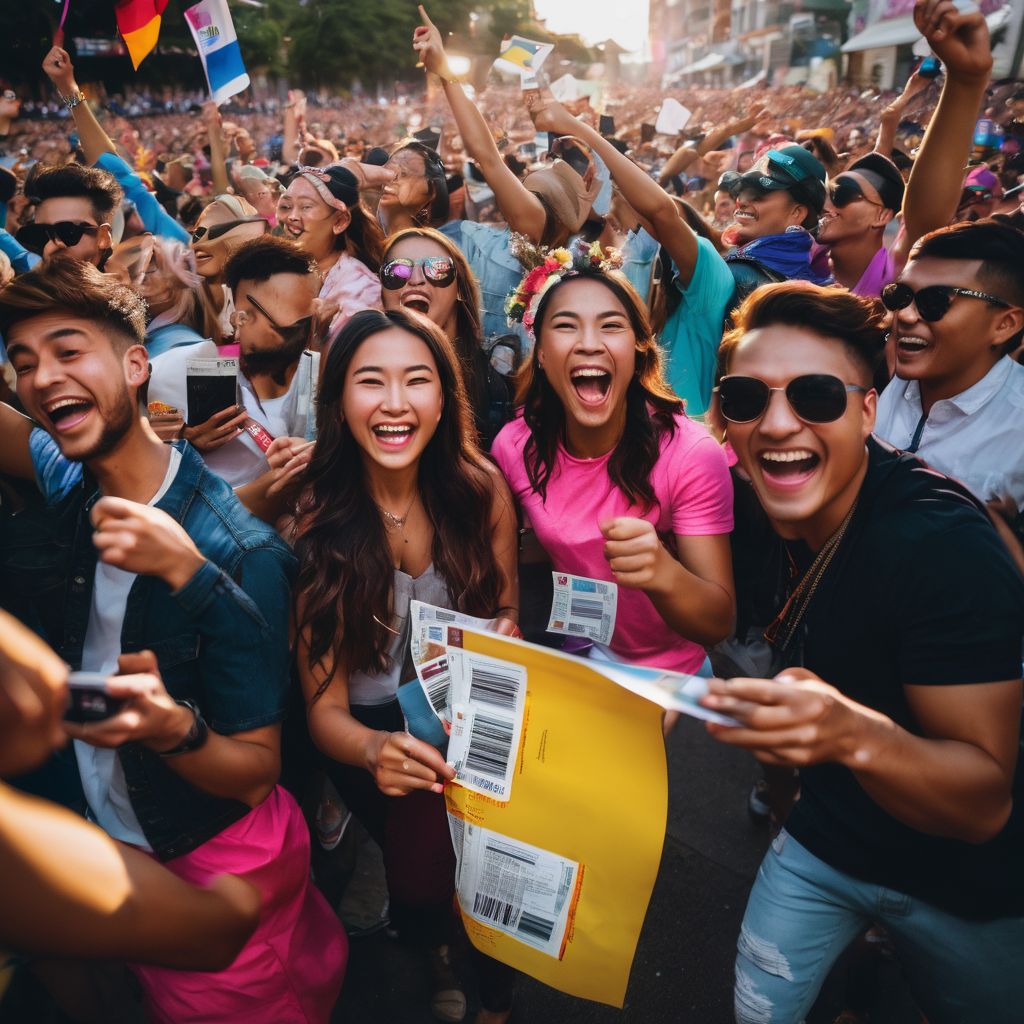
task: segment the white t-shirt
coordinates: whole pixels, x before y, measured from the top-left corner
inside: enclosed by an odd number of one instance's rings
[[[147,850],[151,849],[130,803],[125,777],[116,750],[96,747],[75,739],[74,747],[84,792],[92,819],[112,837]],[[121,633],[129,595],[137,575],[100,562],[97,564],[82,655],[82,671],[116,674],[121,647]],[[168,469],[160,488],[147,504],[153,506],[161,499],[173,483],[181,462],[181,453],[171,445]]]
[[[171,349],[152,360],[152,371],[148,394],[149,402],[163,402],[179,410],[185,415],[187,411],[186,360],[198,357],[217,358],[219,354],[217,347],[212,341]],[[246,431],[212,451],[200,453],[206,465],[234,488],[247,484],[268,470],[269,465],[262,449]],[[243,406],[253,420],[263,425],[273,438],[288,436],[290,425],[287,420],[288,400],[300,383],[298,372],[285,395],[275,399],[259,399],[243,376],[239,373],[241,400]]]

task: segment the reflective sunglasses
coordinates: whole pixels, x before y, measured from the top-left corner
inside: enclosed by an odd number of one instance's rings
[[[79,243],[84,235],[95,236],[99,230],[98,225],[82,222],[61,221],[53,224],[30,223],[22,227],[15,238],[28,250],[41,255],[46,245],[52,240],[58,240],[65,246],[70,248]]]
[[[203,226],[197,227],[192,233],[191,239],[194,244],[204,238],[208,241],[213,241],[241,225],[251,223],[262,222],[268,227],[266,220],[261,216],[248,216],[209,227]]]
[[[878,206],[884,205],[868,198],[864,193],[859,182],[852,178],[841,176],[828,182],[827,189],[828,197],[835,208],[842,209],[854,202],[862,201]]]
[[[721,412],[725,419],[734,423],[748,423],[758,419],[766,412],[773,391],[783,391],[792,410],[801,420],[813,424],[825,424],[839,419],[846,412],[848,392],[868,391],[863,386],[847,384],[837,377],[825,374],[806,374],[794,378],[784,387],[771,387],[761,379],[745,376],[727,376],[722,378],[717,388]]]
[[[976,298],[1004,308],[1009,308],[1012,304],[1001,298],[988,293],[949,285],[931,285],[915,290],[903,282],[893,282],[882,288],[881,297],[884,307],[893,312],[904,309],[914,304],[920,317],[927,322],[937,322],[945,316],[956,296]]]
[[[310,337],[312,323],[314,318],[310,315],[302,318],[289,325],[280,325],[273,317],[251,294],[246,293],[245,298],[269,323],[273,329],[287,345],[306,340]],[[234,327],[242,327],[253,321],[252,315],[244,309],[235,309],[231,315],[231,322]]]
[[[410,281],[414,267],[421,266],[426,280],[439,287],[448,287],[454,282],[456,275],[456,266],[451,257],[431,256],[415,260],[404,258],[397,258],[387,262],[381,267],[379,275],[383,287],[389,290],[399,290]]]

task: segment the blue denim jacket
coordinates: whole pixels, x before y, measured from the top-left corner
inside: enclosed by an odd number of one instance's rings
[[[197,452],[185,442],[176,442],[183,457],[172,486],[156,505],[181,523],[208,561],[185,586],[175,592],[160,578],[139,575],[131,588],[121,636],[123,652],[151,649],[156,655],[165,686],[174,699],[193,699],[214,731],[226,735],[276,723],[284,717],[289,681],[288,629],[291,587],[296,566],[293,554],[272,529],[245,510],[227,483],[207,469]],[[173,771],[167,762],[141,744],[130,743],[118,750],[134,812],[157,856],[165,860],[188,853],[249,812],[247,804],[206,794]],[[100,496],[88,474],[59,498],[60,506],[75,505],[78,510],[65,595],[62,639],[54,646],[73,668],[80,667],[97,558],[88,511]]]

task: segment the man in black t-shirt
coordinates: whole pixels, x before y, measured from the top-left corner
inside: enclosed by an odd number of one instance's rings
[[[712,680],[705,705],[736,718],[739,726],[708,725],[716,739],[752,750],[766,764],[801,768],[801,797],[765,859],[750,897],[738,945],[736,1021],[795,1023],[803,1020],[835,958],[873,921],[886,925],[929,1024],[1018,1021],[1024,994],[1024,815],[1015,808],[1021,780],[1015,778],[1021,716],[1021,637],[1024,630],[1024,582],[982,507],[963,487],[871,439],[876,407],[873,372],[884,345],[884,320],[868,299],[793,281],[763,288],[739,310],[736,329],[725,337],[718,400],[734,450],[789,557],[793,594],[767,632],[787,668],[773,680]]]

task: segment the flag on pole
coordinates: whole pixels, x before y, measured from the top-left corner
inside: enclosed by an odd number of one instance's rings
[[[553,50],[553,44],[541,43],[514,34],[510,39],[502,42],[500,56],[493,65],[500,70],[510,73],[535,74]]]
[[[249,87],[250,80],[245,68],[237,38],[226,0],[203,0],[185,10],[185,16],[197,47],[213,101],[219,104]]]
[[[137,70],[143,59],[153,50],[157,43],[161,22],[161,17],[168,0],[119,0],[115,8],[115,12],[118,28],[128,50],[135,69]]]

